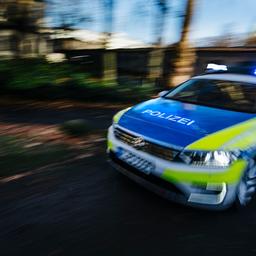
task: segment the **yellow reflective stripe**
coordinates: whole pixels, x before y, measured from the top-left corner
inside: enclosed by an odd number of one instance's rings
[[[123,114],[128,111],[131,107],[127,108],[118,112],[118,113],[114,115],[113,120],[115,123],[119,123],[118,122]]]
[[[229,167],[226,171],[222,172],[212,172],[211,170],[204,172],[193,172],[183,171],[179,170],[165,169],[161,177],[167,181],[175,183],[182,182],[188,183],[193,182],[199,182],[206,183],[204,182],[218,183],[222,182],[231,183],[237,183],[240,179],[242,174],[245,169],[247,164],[245,160],[237,160],[234,164]]]
[[[107,147],[109,150],[113,150],[113,142],[110,140],[108,140],[107,143]]]
[[[232,126],[212,134],[205,137],[191,144],[187,147],[187,149],[194,150],[216,150],[220,148],[230,140],[251,128],[254,127],[256,128],[256,118],[253,118],[248,121]]]
[[[240,149],[242,150],[247,148],[253,145],[256,145],[256,131],[254,127],[253,129],[246,132],[242,134],[229,143],[223,146],[223,149],[228,150],[236,149]]]

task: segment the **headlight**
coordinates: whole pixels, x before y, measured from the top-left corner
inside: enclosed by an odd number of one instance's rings
[[[218,167],[226,167],[230,165],[233,161],[237,159],[237,154],[233,152],[221,151],[183,151],[179,156],[180,159],[187,164],[195,165],[199,166]]]

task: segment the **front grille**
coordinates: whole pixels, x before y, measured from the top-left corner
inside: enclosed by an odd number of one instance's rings
[[[167,147],[153,143],[143,139],[144,138],[140,137],[134,135],[119,128],[115,127],[114,130],[114,134],[116,138],[124,143],[133,147],[138,150],[148,153],[155,156],[166,160],[173,161],[180,151]]]

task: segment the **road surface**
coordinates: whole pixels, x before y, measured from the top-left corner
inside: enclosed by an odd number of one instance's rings
[[[50,168],[42,172],[0,185],[0,255],[91,255],[146,256],[179,255],[256,255],[256,203],[244,211],[240,212],[233,210],[222,212],[210,212],[184,207],[161,198],[135,184],[111,168],[107,162],[106,156],[103,149],[105,145],[102,141],[99,152],[95,155],[68,164]],[[9,108],[0,109],[1,121],[16,122],[56,123],[67,119],[82,118],[93,120],[103,129],[107,127],[115,110],[73,110],[68,113],[35,111],[24,108],[20,111]],[[98,121],[101,115],[103,122]]]

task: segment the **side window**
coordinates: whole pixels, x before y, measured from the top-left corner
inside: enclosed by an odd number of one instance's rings
[[[193,79],[186,82],[176,89],[168,94],[166,98],[183,101],[200,105],[212,106],[218,108],[222,108],[240,111],[243,112],[251,112],[255,113],[256,109],[256,84],[251,84],[240,82],[221,80],[200,79],[196,80]]]
[[[207,80],[191,80],[189,85],[188,83],[186,86],[186,87],[179,89],[181,90],[173,94],[174,98],[188,100],[198,101],[202,100],[205,101],[206,99],[214,96],[214,92],[216,95],[215,87],[216,87],[211,81]]]
[[[207,80],[206,80],[202,86],[201,88],[202,88],[197,100],[200,102],[209,102],[214,101],[219,104],[222,104],[230,100],[230,98],[227,92],[222,89],[222,85],[215,81]]]

